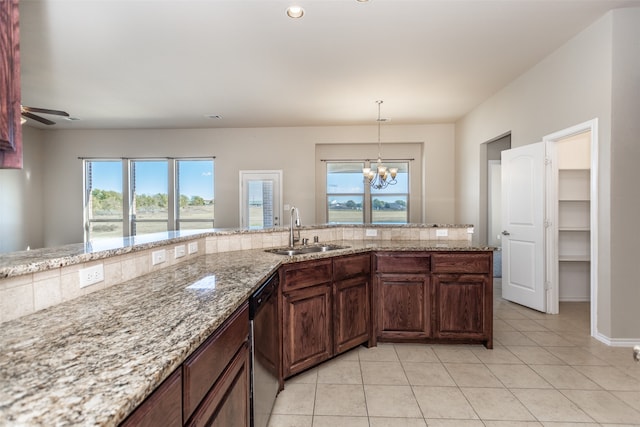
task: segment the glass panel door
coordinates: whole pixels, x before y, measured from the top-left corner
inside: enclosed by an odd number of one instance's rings
[[[257,229],[276,227],[281,226],[282,208],[281,201],[282,183],[282,171],[240,171],[240,223],[242,228]]]

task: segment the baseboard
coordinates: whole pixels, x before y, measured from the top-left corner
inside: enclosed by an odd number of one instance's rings
[[[575,297],[561,297],[558,302],[590,302],[590,296],[579,296]]]
[[[640,345],[640,338],[610,338],[598,332],[593,337],[600,341],[609,346],[616,347],[627,347],[631,348],[636,345]]]

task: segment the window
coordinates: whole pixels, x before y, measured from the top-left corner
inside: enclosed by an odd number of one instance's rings
[[[355,162],[327,161],[326,170],[326,191],[327,223],[350,223],[354,224],[371,223],[408,223],[409,185],[409,162],[384,163],[388,167],[398,167],[397,183],[384,189],[373,189],[363,177],[362,170],[364,165],[375,167],[375,162]]]
[[[110,237],[123,237],[175,230],[214,228],[214,162],[212,158],[205,159],[159,159],[85,160],[85,242]]]
[[[393,143],[384,145],[383,162],[385,166],[398,168],[395,185],[389,185],[383,189],[372,188],[364,177],[362,171],[363,167],[375,167],[379,146],[375,144],[358,143],[350,144],[316,144],[316,218],[318,222],[345,224],[402,224],[414,222],[423,222],[423,176],[422,163],[413,160],[423,158],[423,143]]]

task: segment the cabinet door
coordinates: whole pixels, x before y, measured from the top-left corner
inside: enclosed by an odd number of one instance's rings
[[[21,116],[20,111],[20,66],[19,43],[19,0],[6,0],[0,2],[0,91],[1,95],[0,100],[0,168],[22,168],[22,127],[20,123]]]
[[[492,312],[491,305],[492,292],[490,292],[491,284],[487,275],[473,274],[437,274],[433,276],[436,299],[436,322],[435,329],[437,338],[442,338],[468,340],[482,340],[486,342],[487,347],[491,347]]]
[[[283,294],[283,374],[285,378],[328,359],[332,356],[332,336],[331,285],[325,284],[289,292]]]
[[[370,285],[369,276],[361,276],[350,279],[335,282],[334,287],[334,332],[335,354],[341,353],[369,340],[371,327],[370,324]]]
[[[160,425],[171,427],[177,427],[182,426],[182,413],[181,409],[182,401],[182,382],[181,369],[179,368],[168,378],[139,406],[135,410],[121,425],[121,427],[154,427]]]
[[[396,274],[377,274],[377,305],[378,309],[377,324],[377,337],[382,340],[386,339],[393,340],[414,340],[431,337],[431,295],[430,278],[426,275]]]
[[[245,343],[235,356],[230,364],[214,387],[207,395],[200,406],[187,425],[192,426],[231,427],[250,427],[250,404],[250,364],[248,344]]]

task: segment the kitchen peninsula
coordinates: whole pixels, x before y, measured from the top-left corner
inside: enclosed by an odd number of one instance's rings
[[[377,230],[377,237],[364,239],[365,228],[354,226],[302,227],[302,238],[318,236],[321,242],[331,242],[346,248],[333,251],[288,257],[265,252],[264,248],[286,246],[287,232],[279,229],[250,232],[245,230],[217,230],[188,235],[176,235],[97,250],[66,248],[63,257],[53,249],[51,258],[20,263],[20,253],[0,263],[0,291],[31,276],[33,289],[41,285],[36,277],[58,276],[58,286],[78,275],[80,266],[104,263],[107,287],[57,303],[43,310],[3,322],[0,337],[0,424],[119,425],[165,380],[181,370],[186,360],[235,313],[242,309],[251,293],[270,275],[278,271],[284,279],[279,293],[299,291],[298,284],[288,282],[284,273],[308,263],[333,263],[353,257],[372,259],[368,291],[378,294],[389,283],[391,290],[400,279],[423,284],[423,297],[424,307],[431,308],[446,300],[470,297],[483,303],[463,323],[455,322],[450,312],[436,313],[421,312],[423,322],[430,330],[417,335],[402,335],[402,331],[381,329],[380,325],[403,327],[402,321],[394,326],[381,321],[381,313],[394,313],[393,303],[385,309],[373,307],[368,323],[370,334],[365,340],[371,345],[377,340],[447,341],[452,326],[480,325],[481,331],[469,341],[492,345],[491,248],[472,245],[468,226],[407,225],[366,227]],[[150,261],[153,252],[166,251],[167,263],[154,266]],[[174,248],[182,245],[199,251],[174,259]],[[447,284],[462,285],[442,293],[436,289]],[[141,274],[126,272],[137,265]],[[416,256],[424,262],[417,264],[411,260]],[[463,263],[456,263],[456,255],[462,256]],[[397,268],[410,268],[404,274]]]

